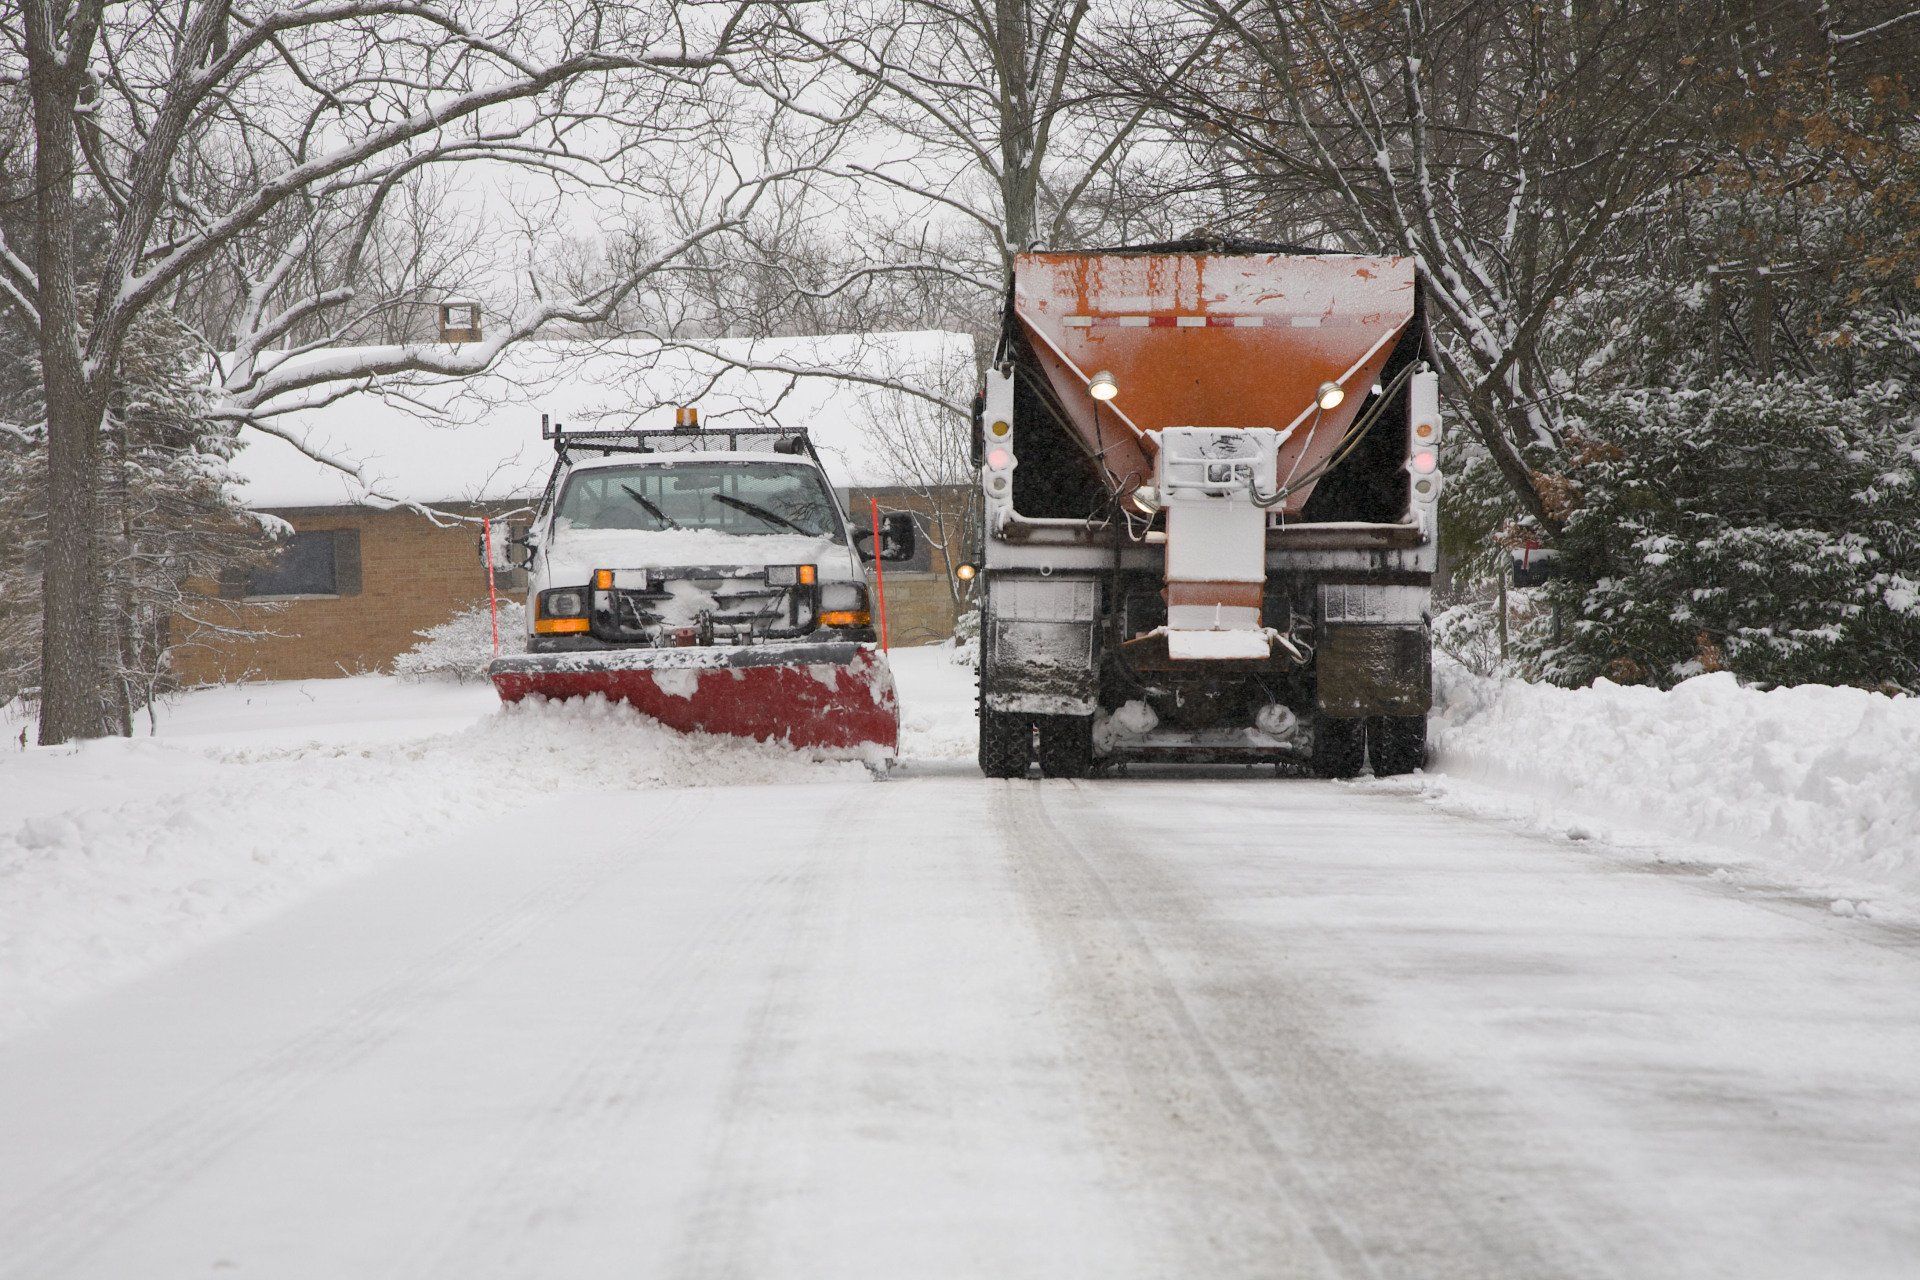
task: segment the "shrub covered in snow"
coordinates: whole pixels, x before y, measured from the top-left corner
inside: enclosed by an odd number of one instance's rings
[[[953,635],[946,645],[951,661],[958,665],[977,667],[979,663],[981,620],[980,610],[972,601],[956,617]]]
[[[485,679],[487,666],[493,656],[492,631],[489,607],[483,604],[460,613],[438,626],[416,632],[422,641],[394,660],[393,674],[409,680],[432,679],[472,681]],[[525,651],[524,605],[504,598],[499,603],[499,636],[501,653],[516,653]]]
[[[1759,384],[1730,378],[1700,389],[1625,389],[1579,401],[1579,433],[1563,476],[1571,489],[1570,514],[1557,545],[1567,577],[1545,589],[1546,603],[1561,612],[1559,638],[1537,638],[1536,655],[1549,679],[1576,685],[1598,678],[1669,686],[1701,672],[1730,671],[1742,678],[1776,684],[1819,683],[1920,689],[1920,430],[1898,423],[1898,391],[1886,384],[1847,398],[1783,378]]]
[[[1548,615],[1542,607],[1537,589],[1514,588],[1507,592],[1507,654],[1503,657],[1500,650],[1498,600],[1494,593],[1456,603],[1437,612],[1431,621],[1434,648],[1477,676],[1508,675],[1537,679],[1539,673],[1531,656],[1548,634]]]

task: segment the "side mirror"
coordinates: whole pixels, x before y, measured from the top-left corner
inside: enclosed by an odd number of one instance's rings
[[[984,422],[986,390],[982,388],[976,393],[971,406],[970,418],[971,428],[970,450],[971,466],[977,470],[982,466],[985,452]]]
[[[496,569],[523,570],[531,568],[536,545],[530,530],[508,531],[506,536],[496,538],[495,548],[496,556]]]
[[[917,544],[917,533],[913,516],[906,512],[894,512],[881,515],[878,548],[868,545],[874,540],[871,530],[862,530],[854,536],[864,559],[891,562],[912,560]]]
[[[475,548],[483,564],[495,572],[503,572],[513,568],[510,530],[505,524],[493,527],[490,536],[484,531],[478,532],[475,539]]]

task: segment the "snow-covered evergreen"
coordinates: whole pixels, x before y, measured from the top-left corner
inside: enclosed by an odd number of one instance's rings
[[[1539,636],[1542,669],[1559,683],[1583,683],[1602,675],[1619,682],[1670,685],[1691,675],[1720,670],[1772,684],[1837,683],[1920,689],[1920,430],[1894,425],[1901,395],[1884,384],[1841,399],[1821,382],[1782,378],[1760,384],[1730,377],[1700,388],[1627,388],[1576,402],[1578,428],[1566,471],[1572,507],[1557,545],[1566,576],[1547,585],[1545,598],[1563,617],[1558,640]]]

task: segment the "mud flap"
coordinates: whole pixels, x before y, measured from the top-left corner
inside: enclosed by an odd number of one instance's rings
[[[990,585],[982,627],[983,706],[986,710],[1021,715],[1091,715],[1096,710],[1097,676],[1094,642],[1094,621],[1097,609],[1097,585],[1090,579],[1033,580],[996,577]]]
[[[1424,626],[1341,625],[1327,627],[1315,657],[1318,708],[1327,715],[1344,718],[1423,715],[1430,709],[1432,698],[1432,665],[1430,636]]]
[[[852,750],[879,747],[890,757],[897,752],[899,720],[894,682],[887,660],[874,646],[848,641],[805,644],[698,648],[604,650],[504,656],[493,661],[488,673],[504,703],[531,697],[562,699],[600,695],[629,705],[676,731],[722,734],[813,749]]]

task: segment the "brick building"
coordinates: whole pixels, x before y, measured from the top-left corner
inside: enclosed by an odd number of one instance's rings
[[[249,429],[234,466],[243,500],[293,529],[273,563],[218,584],[219,594],[240,603],[242,634],[175,650],[173,669],[189,685],[248,679],[321,678],[382,671],[419,641],[416,634],[488,599],[487,571],[481,551],[481,516],[493,518],[496,536],[531,510],[554,457],[538,433],[542,411],[576,426],[614,419],[622,424],[669,425],[676,396],[688,393],[689,369],[665,366],[657,349],[639,344],[536,343],[514,350],[485,375],[389,398],[359,393],[275,426],[301,443]],[[913,562],[885,566],[889,627],[894,644],[928,643],[950,636],[955,616],[949,575],[956,560],[937,545],[942,522],[929,514],[965,498],[898,486],[860,428],[862,417],[885,408],[850,384],[756,373],[729,378],[695,367],[691,377],[707,418],[738,413],[743,424],[807,429],[856,523],[868,519],[870,496],[885,510],[915,510],[929,534]],[[957,334],[911,334],[765,341],[752,345],[755,362],[854,363],[870,372],[904,345],[923,363],[929,353],[971,371],[971,347]],[[497,573],[503,596],[524,590],[523,574]],[[345,465],[320,464],[313,453]]]

